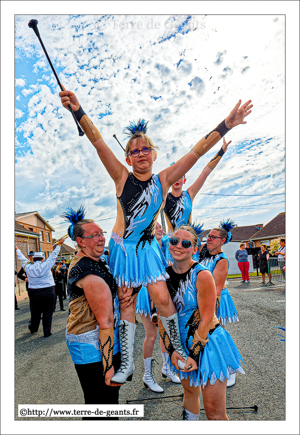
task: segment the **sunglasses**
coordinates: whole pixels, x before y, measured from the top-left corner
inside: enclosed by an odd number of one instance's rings
[[[193,246],[192,242],[189,240],[183,240],[182,239],[181,244],[184,249],[187,249]],[[179,242],[180,240],[176,237],[171,237],[169,241],[172,246],[176,246]]]
[[[128,154],[132,156],[133,157],[138,157],[140,154],[141,153],[144,155],[148,155],[151,151],[152,153],[152,149],[148,147],[145,147],[141,149],[142,150],[135,149],[129,152]]]

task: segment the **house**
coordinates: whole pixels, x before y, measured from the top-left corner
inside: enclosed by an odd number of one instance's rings
[[[65,258],[67,263],[69,263],[75,255],[76,249],[73,248],[64,243],[61,245],[61,249],[58,258],[59,259],[63,257]],[[55,243],[57,239],[53,239],[53,243]]]
[[[256,233],[263,228],[263,224],[255,224],[257,225],[240,226],[234,227],[231,231],[232,237],[231,242],[234,242],[245,243],[246,247],[249,248],[254,247],[250,241],[251,237]]]
[[[261,229],[255,233],[249,238],[250,242],[254,242],[255,247],[259,247],[261,243],[265,243],[266,245],[270,245],[271,240],[280,238],[285,236],[285,212],[280,213],[268,223]]]
[[[37,246],[32,250],[36,251],[43,252],[46,260],[53,250],[52,232],[56,230],[36,211],[31,212],[19,213],[15,213],[15,223],[16,223],[22,226],[24,230],[27,230],[26,237],[30,239],[29,234],[34,235],[39,234],[39,241]],[[28,252],[24,252],[24,254],[28,255]]]
[[[40,236],[38,232],[32,231],[27,229],[22,225],[15,221],[15,242],[17,246],[21,251],[25,257],[28,257],[28,253],[31,251],[39,251],[39,238]],[[21,269],[21,265],[19,260],[16,255],[15,267],[17,272]]]

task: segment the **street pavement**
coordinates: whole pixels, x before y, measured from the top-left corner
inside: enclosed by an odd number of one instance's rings
[[[226,326],[239,349],[245,363],[243,367],[246,374],[237,373],[235,385],[227,389],[227,406],[229,419],[234,421],[245,420],[252,421],[285,420],[285,343],[278,334],[285,335],[278,327],[285,327],[285,283],[274,282],[274,286],[260,287],[260,278],[252,278],[250,284],[241,284],[239,280],[229,280],[228,287],[238,311],[240,322]],[[55,311],[53,317],[52,336],[44,339],[41,324],[38,333],[31,334],[28,329],[28,323],[30,316],[28,297],[18,302],[20,310],[15,311],[15,421],[31,419],[17,416],[18,404],[84,404],[84,399],[77,375],[65,342],[65,328],[68,311]],[[136,369],[132,380],[120,388],[120,404],[144,404],[144,417],[125,420],[182,420],[182,388],[161,376],[162,360],[158,337],[156,341],[154,352],[154,377],[164,390],[161,394],[153,393],[143,385],[143,361],[142,348],[145,335],[141,320],[138,315],[134,351],[134,356]],[[201,408],[199,420],[206,420],[201,397]],[[69,301],[64,300],[66,310]],[[39,418],[31,417],[35,422]],[[68,420],[66,417],[56,420]]]

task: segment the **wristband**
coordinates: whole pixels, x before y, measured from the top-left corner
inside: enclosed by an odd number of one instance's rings
[[[78,110],[73,113],[80,124],[84,132],[90,141],[93,143],[100,139],[102,136],[99,131],[97,127],[93,124],[89,117],[86,115],[81,106]]]
[[[226,128],[225,121],[224,119],[216,128],[209,133],[196,144],[193,148],[194,153],[196,154],[198,158],[205,154],[208,151],[231,129]]]
[[[105,375],[107,372],[112,366],[113,355],[114,337],[114,327],[107,329],[100,329],[99,333],[100,349],[102,358],[103,368],[103,374]]]
[[[189,352],[189,356],[197,362],[198,362],[200,352],[203,351],[203,350],[205,346],[208,342],[209,341],[208,338],[204,339],[200,337],[197,331],[196,330],[193,338],[192,345]]]
[[[224,151],[222,147],[218,152],[213,158],[207,165],[207,167],[211,169],[211,171],[215,168],[221,159],[225,152]]]

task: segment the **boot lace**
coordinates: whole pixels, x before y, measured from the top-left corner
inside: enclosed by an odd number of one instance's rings
[[[128,342],[127,337],[128,339],[128,335],[127,328],[128,330],[128,325],[124,324],[122,324],[119,331],[120,331],[121,352],[121,363],[120,367],[118,371],[124,373],[124,370],[126,370],[129,357],[129,353]]]
[[[170,332],[170,339],[172,344],[174,348],[181,356],[185,357],[182,347],[182,344],[179,337],[174,319],[169,319],[171,320],[167,320],[168,327]]]

